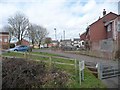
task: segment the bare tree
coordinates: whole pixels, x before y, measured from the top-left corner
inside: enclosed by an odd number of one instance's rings
[[[46,28],[43,27],[39,25],[33,24],[29,24],[28,30],[28,34],[31,40],[32,40],[32,44],[34,48],[34,44],[37,43],[40,49],[41,42],[45,39],[46,35],[48,35],[48,33],[46,29]]]
[[[36,34],[36,24],[29,24],[28,31],[28,37],[32,40],[32,44],[34,48]]]
[[[8,23],[10,27],[11,28],[12,28],[14,36],[19,40],[19,44],[21,44],[21,42],[27,32],[27,29],[29,24],[29,20],[28,19],[24,14],[20,13],[16,13],[15,16],[8,18]]]
[[[48,47],[48,43],[49,45],[52,41],[52,39],[50,38],[45,38],[45,44],[47,44],[47,49]]]
[[[38,44],[39,48],[40,48],[41,43],[48,34],[47,29],[41,26],[37,25],[36,26],[36,38],[35,39]]]

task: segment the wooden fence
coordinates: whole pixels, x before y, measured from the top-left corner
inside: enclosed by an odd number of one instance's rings
[[[36,56],[48,58],[48,60],[43,60],[43,62],[47,62],[49,64],[49,68],[51,68],[53,63],[55,64],[66,65],[72,66],[75,71],[75,74],[74,74],[76,78],[76,82],[77,81],[80,83],[81,86],[81,78],[82,80],[84,76],[81,77],[80,63],[82,61],[79,60],[68,58],[57,56],[53,56],[41,55],[37,54],[23,53],[25,54],[22,53],[23,54],[22,60],[24,57],[24,59],[29,60],[33,60],[34,57]],[[53,62],[53,57],[54,59],[56,58],[63,59],[71,61],[73,61],[73,63],[67,63],[55,61],[55,60]],[[19,58],[21,57],[9,56],[4,56],[4,58]],[[79,76],[79,80],[77,80],[78,75]],[[39,61],[41,60],[37,60],[35,61]],[[20,53],[21,53],[21,52],[18,52]],[[33,58],[31,58],[32,56]],[[82,71],[82,73],[83,73],[83,72]]]

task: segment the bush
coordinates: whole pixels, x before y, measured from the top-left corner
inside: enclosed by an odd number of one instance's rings
[[[11,59],[7,58],[9,59],[4,58],[3,60],[2,58],[2,87],[5,88],[42,88],[47,87],[49,88],[54,87],[58,88],[62,87],[66,87],[67,86],[68,76],[65,72],[59,71],[58,69],[54,68],[51,69],[51,71],[46,68],[46,64],[43,62],[31,61],[33,60],[29,61],[22,59],[17,59],[13,58]]]
[[[12,42],[10,45],[10,48],[14,48],[15,46],[14,42],[13,44]]]
[[[120,59],[120,50],[116,51],[115,55],[115,59]]]

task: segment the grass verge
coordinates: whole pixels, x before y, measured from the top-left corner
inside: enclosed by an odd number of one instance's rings
[[[78,79],[79,81],[79,77],[78,73],[76,76],[75,69],[74,65],[73,65],[57,64],[53,62],[58,62],[65,63],[74,64],[74,61],[69,60],[69,59],[67,60],[59,58],[55,57],[57,58],[52,58],[52,64],[51,66],[58,68],[61,70],[62,70],[68,73],[70,77],[69,76],[70,80],[69,78],[68,88],[106,88],[106,86],[98,79],[91,73],[90,72],[87,68],[85,68],[84,73],[84,82],[83,80],[80,86]],[[44,61],[42,60],[48,61],[46,64],[50,65],[49,64],[49,60],[48,62],[49,58],[47,58],[39,56],[39,55],[52,56],[58,56],[58,55],[46,53],[37,53],[37,54],[32,52],[28,57],[31,59],[41,61],[41,60]],[[23,59],[24,55],[23,53],[13,52],[9,52],[11,53],[5,53],[1,55],[5,56],[9,56],[22,57]],[[36,54],[37,55],[32,55],[32,54]]]

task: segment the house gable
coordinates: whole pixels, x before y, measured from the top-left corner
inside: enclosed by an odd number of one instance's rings
[[[118,16],[118,15],[111,12],[109,13],[95,22],[91,24],[89,28],[90,40],[92,42],[102,40],[107,38],[107,33],[105,25],[105,23],[114,19]]]

